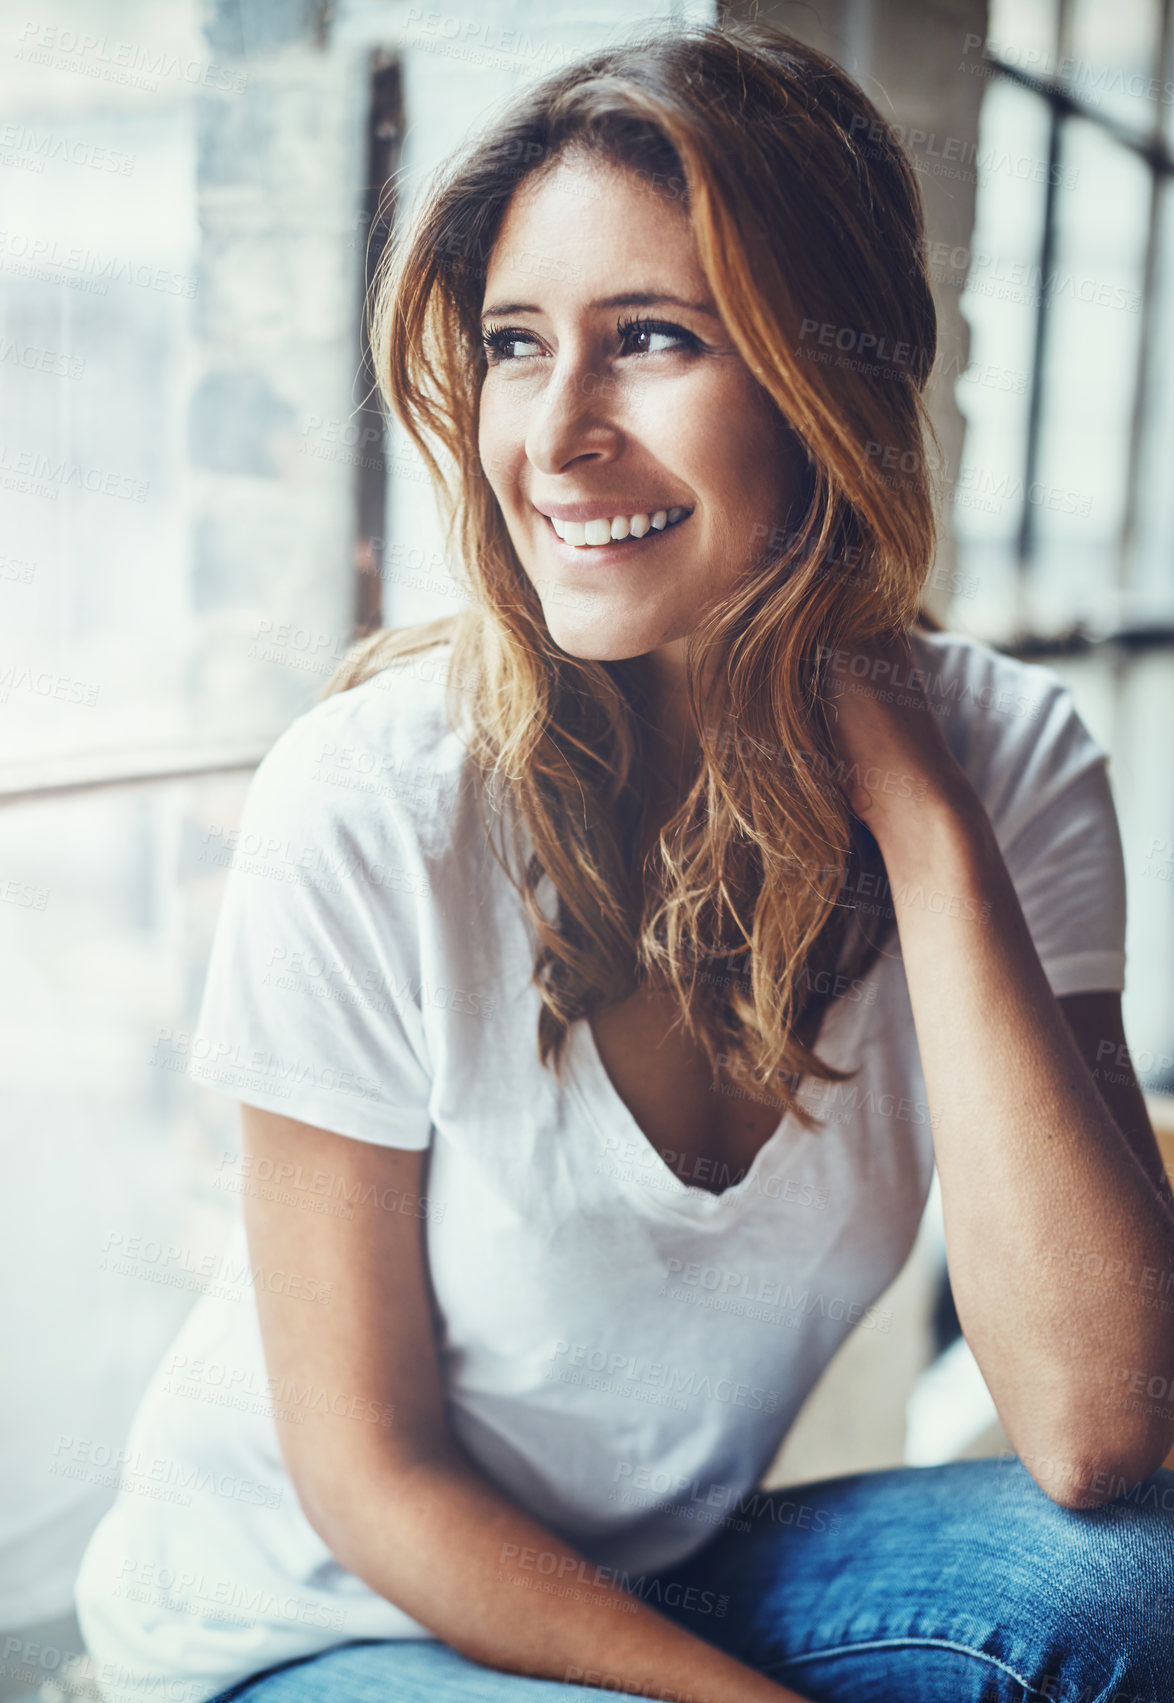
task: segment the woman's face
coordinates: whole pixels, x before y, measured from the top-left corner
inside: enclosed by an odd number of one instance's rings
[[[479,454],[524,570],[539,594],[550,635],[562,650],[581,659],[621,660],[676,646],[660,659],[677,665],[705,604],[728,588],[762,556],[773,527],[785,527],[804,464],[801,450],[727,335],[712,302],[685,210],[627,170],[606,163],[562,160],[540,178],[526,180],[510,203],[487,270],[482,332],[494,333],[480,402]],[[578,521],[606,521],[614,535],[639,514],[663,523],[669,513],[674,522],[605,544],[564,542],[550,519]]]

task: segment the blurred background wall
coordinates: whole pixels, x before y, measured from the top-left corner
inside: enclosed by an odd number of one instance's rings
[[[79,1644],[69,1609],[76,1562],[117,1481],[116,1457],[146,1377],[200,1291],[228,1224],[235,1110],[190,1078],[191,1038],[215,916],[251,769],[282,729],[311,703],[356,633],[452,611],[456,597],[421,465],[369,407],[359,310],[371,256],[437,161],[527,81],[656,20],[712,20],[717,4],[497,3],[435,8],[372,0],[55,0],[47,9],[0,8],[0,728],[0,1113],[5,1171],[4,1453],[0,1468],[0,1698],[80,1695],[64,1664]],[[1168,0],[827,0],[761,5],[758,12],[835,55],[899,127],[924,189],[943,342],[931,398],[941,447],[942,543],[928,598],[950,624],[1059,670],[1111,757],[1129,876],[1127,1032],[1158,1118],[1174,1077],[1174,515],[1174,74]],[[803,1413],[775,1468],[776,1481],[1001,1447],[988,1396],[942,1300],[940,1214],[932,1197],[917,1249],[890,1296],[893,1331],[851,1338]]]

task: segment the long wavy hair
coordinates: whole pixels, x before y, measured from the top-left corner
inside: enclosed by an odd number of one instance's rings
[[[934,442],[922,396],[936,350],[936,316],[924,263],[923,216],[915,178],[890,125],[833,60],[768,25],[729,21],[718,26],[656,31],[584,57],[517,95],[490,128],[439,169],[411,220],[385,252],[370,302],[371,343],[381,392],[430,470],[467,603],[456,616],[370,635],[353,648],[321,696],[351,687],[400,658],[448,643],[449,719],[461,718],[480,775],[484,829],[534,928],[539,1058],[558,1070],[569,1025],[645,986],[671,991],[680,1024],[719,1070],[752,1082],[808,1127],[815,1121],[796,1098],[803,1078],[844,1079],[813,1048],[829,1000],[858,984],[890,934],[893,912],[860,896],[885,887],[877,843],[847,805],[844,768],[831,739],[821,672],[827,654],[935,622],[918,609],[936,538],[927,449]],[[738,351],[806,450],[806,474],[787,527],[726,596],[707,610],[687,642],[688,693],[701,748],[687,796],[644,855],[654,730],[633,662],[581,660],[555,646],[478,457],[478,404],[486,367],[480,324],[486,269],[509,201],[521,182],[571,151],[635,170],[685,208],[715,304]],[[508,819],[513,831],[498,849],[491,830]]]

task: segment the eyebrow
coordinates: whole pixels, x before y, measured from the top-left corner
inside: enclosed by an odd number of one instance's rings
[[[652,292],[628,292],[594,300],[586,305],[593,309],[619,307],[642,307],[660,304],[670,304],[716,320],[720,317],[714,310],[703,303],[685,300],[672,295]],[[542,311],[537,305],[515,301],[495,304],[482,309],[483,317],[498,317],[520,313],[538,313]]]

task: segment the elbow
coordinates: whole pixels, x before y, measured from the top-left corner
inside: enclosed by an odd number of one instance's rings
[[[1170,1506],[1174,1508],[1174,1493],[1148,1483],[1162,1463],[1160,1458],[1139,1464],[1116,1457],[1093,1463],[1081,1469],[1064,1484],[1043,1486],[1051,1499],[1063,1507],[1077,1511],[1090,1510],[1121,1500],[1137,1503],[1146,1500],[1152,1502],[1159,1501],[1163,1495],[1170,1495]]]
[[[388,1535],[397,1534],[403,1541],[392,1545],[392,1554],[410,1555],[416,1547],[418,1527],[433,1523],[435,1498],[453,1472],[452,1449],[444,1442],[433,1438],[427,1445],[389,1448],[384,1440],[375,1441],[371,1448],[339,1451],[331,1457],[322,1449],[314,1462],[307,1457],[291,1463],[290,1477],[305,1519],[341,1565],[369,1583],[370,1568],[376,1560],[381,1569],[388,1567]]]
[[[1040,1487],[1053,1502],[1064,1509],[1082,1511],[1097,1508],[1115,1499],[1120,1492],[1116,1487],[1118,1483],[1125,1484],[1115,1466],[1091,1464],[1079,1466],[1071,1465],[1060,1475],[1043,1478],[1032,1473]]]
[[[370,1530],[376,1508],[385,1520],[396,1508],[395,1481],[390,1481],[386,1463],[366,1456],[345,1454],[329,1457],[323,1450],[323,1458],[313,1465],[299,1461],[290,1465],[290,1478],[302,1513],[313,1530],[340,1563],[350,1571],[360,1571],[364,1563],[362,1542]]]
[[[1170,1453],[1171,1438],[1150,1430],[1143,1436],[1102,1438],[1091,1446],[1086,1432],[1077,1446],[1059,1444],[1047,1454],[1021,1455],[1022,1463],[1045,1494],[1060,1506],[1077,1511],[1096,1508],[1120,1499],[1157,1504],[1174,1508],[1174,1485],[1150,1484]]]
[[[307,1522],[337,1560],[352,1570],[353,1557],[347,1557],[348,1534],[354,1523],[351,1508],[343,1498],[320,1487],[311,1474],[291,1475],[297,1501]]]

